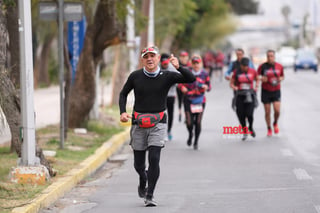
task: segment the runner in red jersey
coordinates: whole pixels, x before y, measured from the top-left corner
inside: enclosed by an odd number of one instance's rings
[[[198,55],[194,55],[191,60],[192,64],[191,71],[197,80],[192,83],[187,83],[179,84],[178,86],[184,94],[184,105],[186,121],[186,125],[189,135],[187,142],[187,145],[191,147],[193,136],[195,136],[194,139],[193,147],[196,151],[198,148],[198,144],[199,138],[201,131],[201,127],[202,119],[205,107],[206,101],[205,93],[211,90],[210,78],[207,72],[203,69],[202,58]]]
[[[246,139],[248,134],[250,133],[252,137],[255,137],[255,132],[253,129],[253,124],[254,116],[253,116],[256,100],[256,92],[259,84],[259,80],[257,72],[253,69],[248,67],[249,65],[249,59],[244,57],[240,62],[240,68],[235,70],[230,81],[230,87],[235,91],[236,105],[236,110],[237,116],[242,127],[245,132],[244,132],[242,140]],[[249,127],[247,130],[246,121],[248,119]],[[255,80],[255,85],[253,84]]]
[[[274,133],[277,134],[279,133],[278,121],[280,114],[281,89],[281,81],[284,80],[284,75],[283,66],[275,61],[275,50],[267,50],[267,62],[260,65],[258,69],[258,73],[261,77],[262,85],[261,100],[264,105],[265,113],[265,118],[268,129],[267,136],[272,136],[271,121],[270,115],[271,113],[271,104],[273,104],[274,116],[273,129],[274,127]]]

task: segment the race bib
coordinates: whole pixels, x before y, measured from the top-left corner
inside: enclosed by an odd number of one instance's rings
[[[251,87],[252,86],[248,83],[242,83],[240,87],[240,89],[245,90],[249,90]]]
[[[199,113],[203,112],[203,105],[201,104],[191,104],[190,107],[191,113]]]
[[[279,84],[279,80],[278,82],[277,78],[272,78],[271,81],[270,81],[272,86],[277,86]]]

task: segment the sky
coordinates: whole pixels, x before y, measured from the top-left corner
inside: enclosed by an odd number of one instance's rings
[[[289,16],[292,21],[298,20],[302,20],[303,16],[307,13],[310,7],[311,3],[312,0],[259,0],[260,10],[264,12],[263,16],[264,16],[271,19],[283,19],[283,17],[281,13],[281,8],[286,5],[290,6],[291,11],[290,16]],[[320,1],[318,0],[314,0],[318,2]]]
[[[260,11],[258,15],[245,15],[238,17],[239,24],[240,28],[245,29],[262,29],[271,27],[279,29],[283,28],[284,24],[284,18],[281,11],[282,7],[286,5],[290,6],[291,12],[289,18],[291,22],[297,24],[301,23],[305,14],[309,12],[310,6],[312,1],[318,1],[320,6],[320,0],[259,0],[259,11]],[[277,48],[277,46],[284,42],[285,37],[283,31],[275,32],[269,32],[255,31],[253,32],[237,32],[230,36],[229,39],[233,45],[241,47],[245,49],[251,46],[258,47],[266,47]],[[320,13],[318,16],[320,17]]]

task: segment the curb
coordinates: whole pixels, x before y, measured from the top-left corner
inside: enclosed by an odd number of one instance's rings
[[[117,134],[113,136],[99,148],[95,152],[94,154],[89,157],[79,164],[78,168],[74,168],[62,177],[57,179],[57,181],[50,185],[37,197],[33,200],[28,205],[20,207],[14,208],[11,213],[35,213],[39,212],[43,208],[48,207],[67,192],[71,190],[79,182],[84,178],[88,176],[97,170],[101,165],[105,163],[107,159],[121,147],[129,138],[129,133],[130,131],[128,127],[126,130],[121,133]]]

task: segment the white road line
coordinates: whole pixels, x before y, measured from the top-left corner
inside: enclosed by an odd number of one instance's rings
[[[282,149],[281,152],[283,156],[288,157],[292,157],[294,155],[292,151],[289,149]]]
[[[320,213],[320,205],[315,205],[317,206],[314,206],[317,212],[318,213]]]
[[[313,179],[304,169],[298,168],[300,169],[293,169],[293,173],[295,174],[297,179],[300,180],[311,180]]]

